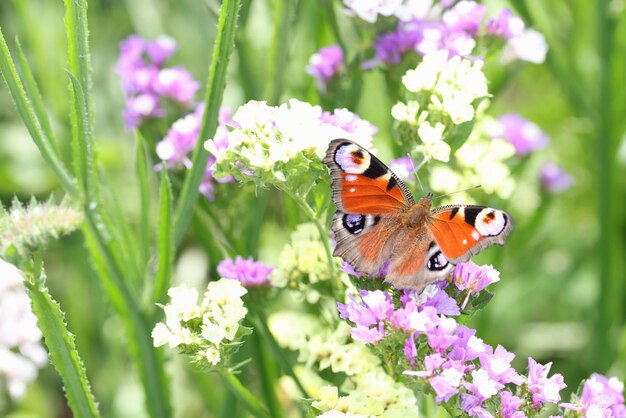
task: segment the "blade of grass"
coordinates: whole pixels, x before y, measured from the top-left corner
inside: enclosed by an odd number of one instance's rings
[[[278,105],[285,81],[284,76],[288,60],[288,46],[290,41],[288,33],[291,24],[292,12],[292,8],[297,3],[290,0],[274,0],[274,29],[272,46],[270,52],[270,72],[271,76],[265,96],[269,98],[268,105]]]
[[[57,156],[59,155],[58,144],[53,132],[46,112],[44,107],[42,98],[33,75],[18,38],[16,36],[15,41],[21,73],[23,77],[24,84],[23,85],[27,96],[31,102],[36,115],[43,131],[50,142],[50,146]]]
[[[136,174],[139,181],[140,213],[140,225],[141,249],[142,253],[141,255],[142,265],[146,266],[150,253],[151,232],[150,223],[151,214],[150,211],[150,193],[149,174],[151,171],[146,153],[145,141],[138,130],[135,130],[136,149],[135,168]]]
[[[69,406],[74,416],[78,417],[93,418],[100,417],[86,374],[84,367],[76,348],[74,337],[67,328],[64,314],[59,305],[51,296],[44,284],[45,276],[42,271],[37,280],[25,280],[32,305],[32,309],[38,321],[38,327],[42,332],[50,357],[51,362],[59,374],[63,383],[65,395]]]
[[[173,252],[171,222],[172,192],[167,170],[161,170],[160,194],[159,217],[158,250],[158,266],[155,278],[153,298],[153,302],[164,303],[172,276]]]
[[[174,248],[178,247],[190,222],[199,192],[199,187],[204,175],[209,156],[203,147],[204,140],[213,137],[217,129],[219,108],[221,103],[226,83],[226,76],[229,59],[233,48],[238,13],[240,6],[240,0],[224,0],[221,7],[218,28],[208,80],[207,91],[205,99],[205,110],[202,125],[192,157],[193,165],[186,176],[175,213],[174,222]]]
[[[272,418],[265,408],[256,398],[253,394],[246,389],[235,375],[230,370],[216,369],[218,373],[222,376],[224,382],[233,395],[234,395],[251,414],[258,418]]]
[[[253,356],[258,369],[261,385],[261,389],[265,402],[268,407],[270,413],[273,418],[283,418],[281,405],[276,395],[276,385],[278,378],[278,374],[276,369],[276,365],[263,338],[257,333],[252,333],[251,338],[253,345]]]
[[[52,170],[62,186],[72,197],[76,199],[80,197],[80,192],[75,180],[69,173],[58,155],[55,151],[54,147],[42,127],[41,119],[45,118],[45,114],[39,114],[34,106],[32,105],[33,101],[28,95],[18,73],[1,30],[0,31],[0,70],[6,83],[18,111],[30,135],[45,161]]]

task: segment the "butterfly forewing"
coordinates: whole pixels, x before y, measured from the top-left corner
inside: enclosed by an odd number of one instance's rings
[[[448,260],[453,263],[464,262],[483,249],[493,244],[503,245],[507,236],[513,228],[513,222],[511,216],[506,212],[491,208],[480,206],[451,205],[434,209],[431,214],[429,225],[435,240]]]
[[[343,139],[334,139],[330,144],[325,157],[322,161],[330,168],[332,181],[333,201],[339,210],[346,213],[367,215],[372,214],[382,214],[397,211],[414,203],[413,199],[404,182],[400,179],[379,160],[365,149],[351,141]]]

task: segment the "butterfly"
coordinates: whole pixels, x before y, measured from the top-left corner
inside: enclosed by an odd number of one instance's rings
[[[333,218],[331,228],[336,240],[334,255],[342,258],[360,272],[375,275],[386,268],[385,280],[398,288],[411,288],[420,291],[427,285],[447,278],[456,264],[467,261],[471,257],[492,244],[503,245],[507,236],[513,228],[513,220],[507,212],[482,206],[466,205],[449,205],[431,209],[432,193],[428,193],[416,203],[405,183],[375,156],[357,144],[347,139],[336,139],[331,141],[322,162],[329,167],[331,176],[332,199],[338,209]]]

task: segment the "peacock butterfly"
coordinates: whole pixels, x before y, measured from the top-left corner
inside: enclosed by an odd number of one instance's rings
[[[452,272],[454,265],[465,261],[483,249],[493,244],[503,245],[507,236],[513,228],[513,220],[507,212],[488,207],[468,205],[450,205],[431,209],[432,194],[428,193],[416,203],[404,182],[384,164],[367,150],[347,139],[334,139],[330,144],[323,162],[329,167],[332,180],[332,199],[338,210],[334,215],[331,228],[336,238],[335,256],[341,257],[358,271],[375,275],[386,267],[385,280],[398,288],[410,288],[421,290],[429,284],[444,279]]]

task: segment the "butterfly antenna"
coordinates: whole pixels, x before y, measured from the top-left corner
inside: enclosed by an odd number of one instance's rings
[[[425,190],[423,186],[419,177],[418,172],[427,160],[425,158],[416,168],[415,164],[413,167],[413,171],[415,178],[416,178],[422,192],[423,193],[425,193]],[[407,157],[412,161],[413,161],[409,153],[407,153]]]
[[[477,185],[472,187],[460,190],[455,191],[447,194],[436,196],[432,198],[433,200],[441,198],[454,194],[468,191],[476,189],[481,187],[481,185]]]

